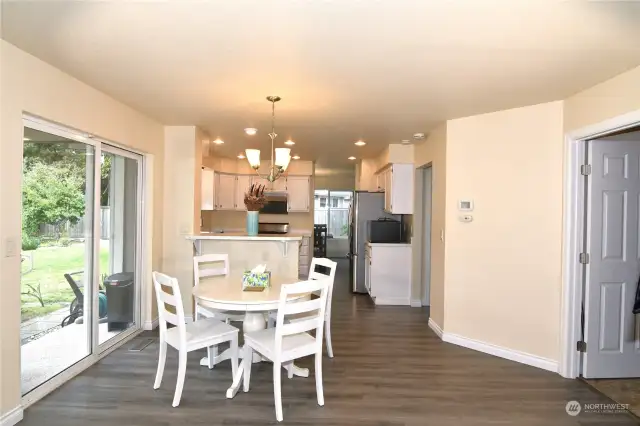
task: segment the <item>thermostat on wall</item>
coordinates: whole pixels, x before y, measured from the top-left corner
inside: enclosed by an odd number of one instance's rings
[[[458,209],[461,211],[473,211],[473,201],[471,200],[459,200],[458,205]]]

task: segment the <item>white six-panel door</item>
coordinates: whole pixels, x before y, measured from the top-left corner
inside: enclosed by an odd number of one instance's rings
[[[639,242],[640,170],[640,141],[631,141],[627,136],[621,135],[588,143],[588,158],[592,168],[587,180],[586,250],[589,256],[585,277],[585,330],[586,352],[584,357],[583,377],[590,378],[640,377],[640,347],[638,337],[638,324],[632,311],[638,278],[640,251]]]

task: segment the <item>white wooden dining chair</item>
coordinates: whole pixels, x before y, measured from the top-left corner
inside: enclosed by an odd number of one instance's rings
[[[160,336],[160,347],[157,373],[153,389],[158,389],[161,384],[166,360],[167,344],[179,350],[179,362],[178,375],[174,397],[172,407],[179,406],[185,378],[187,357],[187,353],[196,350],[216,346],[221,343],[230,342],[232,377],[236,375],[238,367],[238,329],[214,318],[206,318],[197,322],[185,323],[184,309],[177,279],[158,272],[152,272],[158,307]],[[175,327],[169,329],[166,324],[173,324]],[[167,306],[173,307],[173,312],[167,309]]]
[[[194,264],[194,286],[200,285],[200,280],[211,277],[228,275],[230,270],[229,265],[229,258],[228,254],[205,254],[207,255],[194,256],[193,260]],[[218,319],[229,322],[229,315],[224,311],[220,311],[200,306],[196,300],[195,309],[195,314],[194,321],[201,317],[208,318],[215,317]],[[239,317],[241,321],[242,316]]]
[[[288,367],[292,365],[295,359],[315,354],[315,373],[317,401],[320,406],[324,405],[322,373],[322,343],[326,304],[330,283],[330,279],[325,279],[299,282],[299,283],[282,285],[275,328],[270,328],[244,334],[244,357],[243,361],[244,373],[243,392],[249,392],[252,360],[254,351],[273,362],[274,394],[276,417],[279,422],[283,420],[281,392],[281,371],[283,365]],[[301,301],[297,300],[288,300],[291,295],[309,294],[319,292],[319,298]],[[306,314],[305,320],[285,324],[285,317],[298,314]],[[307,332],[315,329],[315,337]]]
[[[332,346],[331,333],[331,327],[332,297],[335,279],[335,275],[337,266],[337,262],[331,260],[326,258],[314,258],[312,260],[308,276],[308,280],[330,279],[330,287],[328,291],[327,301],[327,305],[325,313],[325,337],[327,350],[327,354],[330,358],[334,357]],[[270,312],[269,325],[272,327],[275,322],[277,312]],[[304,318],[304,315],[295,315],[290,318],[289,321],[294,322]],[[327,269],[327,273],[316,271],[318,265]]]
[[[308,279],[311,280],[323,280],[328,278],[330,281],[330,285],[327,296],[324,327],[325,327],[325,337],[328,357],[332,358],[334,357],[331,338],[331,323],[332,301],[332,296],[334,287],[335,275],[337,266],[337,262],[331,260],[326,258],[317,258],[313,257],[311,264]],[[316,266],[320,266],[327,269],[329,273],[318,272]]]

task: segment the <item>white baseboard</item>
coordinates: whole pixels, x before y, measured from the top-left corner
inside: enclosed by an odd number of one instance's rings
[[[437,336],[442,339],[443,331],[439,325],[431,318],[429,318],[428,322],[428,326],[432,329]]]
[[[185,323],[192,323],[193,321],[193,316],[185,316]]]
[[[443,341],[502,358],[553,372],[558,372],[558,365],[557,361],[499,346],[483,342],[446,332],[442,332],[442,339]],[[432,322],[430,318],[429,325],[431,326]]]
[[[376,297],[375,300],[375,304],[378,305],[398,305],[409,306],[411,301],[407,298],[401,297],[387,297],[389,298],[381,297]]]
[[[411,307],[422,307],[422,301],[419,299],[411,299],[410,304]]]
[[[13,426],[20,422],[23,418],[23,406],[18,406],[6,413],[0,417],[0,426]]]
[[[159,323],[159,318],[156,318],[151,321],[146,321],[143,326],[143,329],[146,330],[153,330],[158,327]]]

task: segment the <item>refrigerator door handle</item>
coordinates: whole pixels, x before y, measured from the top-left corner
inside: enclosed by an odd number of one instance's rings
[[[357,265],[357,254],[352,253],[351,256],[351,261],[353,264],[353,286],[352,290],[353,292],[357,292]]]

